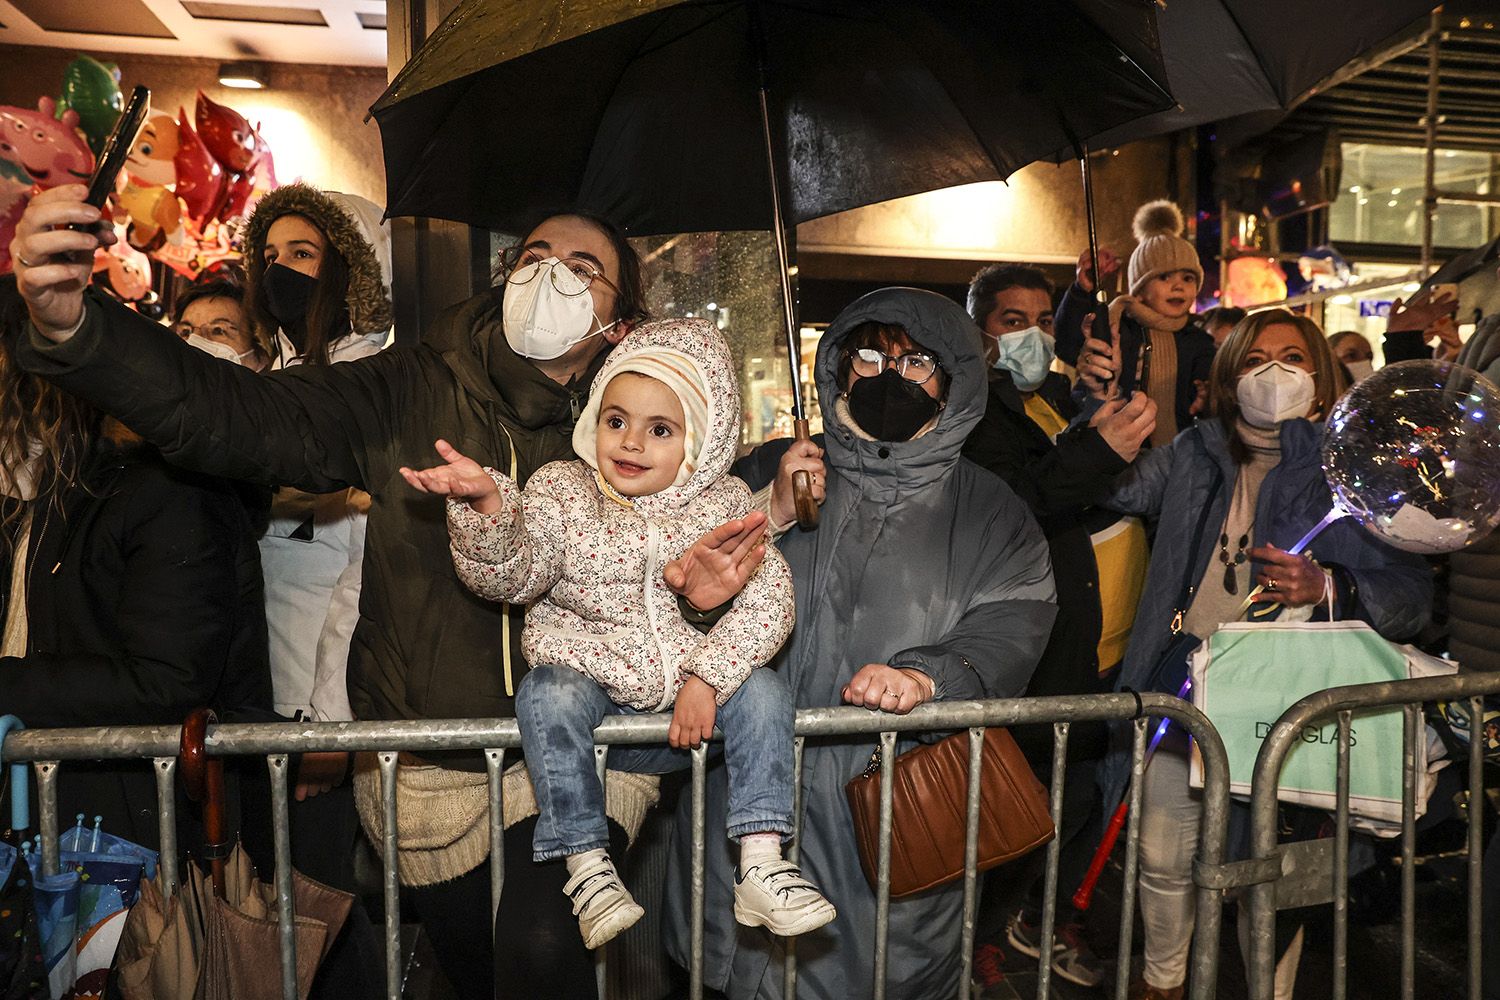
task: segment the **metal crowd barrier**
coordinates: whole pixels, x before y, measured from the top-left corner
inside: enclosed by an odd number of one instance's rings
[[[875,733],[882,747],[874,998],[885,1000],[888,935],[893,770],[897,733],[970,730],[970,748],[966,856],[961,937],[955,944],[962,958],[959,1000],[970,997],[978,889],[976,866],[983,731],[986,727],[1054,723],[1051,805],[1054,820],[1062,815],[1064,770],[1070,722],[1133,719],[1131,806],[1126,845],[1116,998],[1125,1000],[1130,962],[1139,842],[1140,789],[1149,717],[1170,717],[1196,739],[1204,761],[1205,781],[1198,864],[1200,883],[1192,965],[1192,1000],[1211,1000],[1216,985],[1221,911],[1220,890],[1203,884],[1223,868],[1229,798],[1227,759],[1222,741],[1206,718],[1188,703],[1166,695],[1127,693],[928,704],[903,717],[849,706],[800,710],[795,724],[794,769],[797,781],[795,826],[800,830],[802,761],[806,740]],[[288,801],[288,754],[317,751],[376,752],[382,778],[386,993],[391,1000],[401,997],[395,777],[399,753],[482,752],[487,766],[491,844],[501,841],[502,782],[506,753],[521,744],[514,719],[337,723],[221,724],[210,728],[204,743],[209,755],[265,755],[271,779],[283,996],[296,997]],[[4,741],[3,760],[33,762],[37,783],[42,862],[47,872],[58,871],[57,780],[64,761],[145,758],[153,760],[158,795],[163,875],[169,894],[178,883],[174,790],[180,730],[177,726],[26,730],[13,733]],[[705,803],[707,744],[691,753],[692,867],[690,997],[701,1000],[704,974]],[[601,781],[609,745],[666,743],[670,721],[664,716],[611,716],[596,731],[596,754]],[[1055,837],[1048,848],[1041,956],[1051,956],[1060,847]],[[504,880],[503,851],[490,851],[492,912],[497,907]],[[784,976],[785,996],[796,997],[795,940],[787,942]],[[1040,959],[1038,998],[1050,995],[1050,960]],[[603,961],[597,965],[601,996],[606,980]],[[794,838],[789,858],[797,860]]]
[[[1285,870],[1288,845],[1277,845],[1277,793],[1282,766],[1308,726],[1337,713],[1338,730],[1336,803],[1332,869],[1334,940],[1331,1000],[1344,1000],[1347,991],[1348,883],[1350,766],[1350,737],[1353,712],[1376,707],[1403,706],[1403,802],[1402,815],[1401,998],[1413,1000],[1415,988],[1415,813],[1418,768],[1426,765],[1422,703],[1466,699],[1471,720],[1483,720],[1483,695],[1500,693],[1500,673],[1472,673],[1332,688],[1305,697],[1284,711],[1262,744],[1253,772],[1251,806],[1251,860],[1236,885],[1248,885],[1251,928],[1248,962],[1251,1000],[1271,1000],[1274,987],[1276,899],[1274,880]],[[1481,995],[1481,915],[1483,750],[1472,742],[1468,766],[1468,998],[1478,1000]],[[1483,722],[1471,722],[1471,740],[1478,742]]]

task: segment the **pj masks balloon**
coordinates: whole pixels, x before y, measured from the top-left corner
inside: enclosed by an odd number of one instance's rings
[[[178,147],[174,157],[177,196],[182,199],[190,218],[200,227],[204,226],[213,218],[213,214],[222,202],[226,180],[222,169],[189,124],[185,110],[179,109],[178,132]]]
[[[80,118],[72,108],[64,112],[60,121],[55,115],[56,103],[51,97],[41,97],[36,111],[7,106],[0,107],[0,157],[24,169],[33,181],[44,189],[68,183],[86,182],[92,173],[95,157],[76,129]]]
[[[88,56],[80,56],[65,68],[59,107],[64,113],[70,109],[77,113],[79,123],[93,152],[97,155],[123,109],[123,100],[119,84],[119,68],[103,64]]]
[[[254,167],[257,137],[255,131],[244,117],[231,108],[214,102],[198,91],[195,120],[202,142],[225,169],[233,173],[243,173]]]
[[[127,157],[126,168],[132,180],[143,185],[167,186],[175,183],[177,171],[174,159],[179,149],[179,131],[177,123],[169,113],[157,112],[148,117]]]

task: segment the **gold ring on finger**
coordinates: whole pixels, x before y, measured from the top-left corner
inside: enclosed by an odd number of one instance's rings
[[[27,260],[18,254],[15,259],[19,263],[25,267],[32,268],[40,266],[39,264]]]

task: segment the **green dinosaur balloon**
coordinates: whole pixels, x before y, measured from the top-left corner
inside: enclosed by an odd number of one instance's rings
[[[58,118],[70,107],[78,112],[80,125],[95,155],[100,154],[104,142],[123,110],[123,99],[120,87],[120,71],[115,65],[102,63],[88,56],[79,56],[65,68],[61,93],[57,109]]]

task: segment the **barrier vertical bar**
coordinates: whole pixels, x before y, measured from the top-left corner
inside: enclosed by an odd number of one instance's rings
[[[1124,866],[1117,969],[1128,972],[1132,947],[1134,912],[1139,853],[1140,819],[1146,738],[1147,718],[1143,717],[1133,720],[1132,753],[1125,862]],[[1129,974],[1117,974],[1115,1000],[1127,1000]]]
[[[1050,795],[1051,812],[1055,833],[1048,845],[1044,887],[1037,999],[1046,1000],[1050,996],[1051,978],[1051,957],[1056,927],[1056,898],[1062,836],[1062,819],[1066,766],[1066,753],[1070,726],[1068,722],[1054,723],[1054,740]]]
[[[1415,946],[1415,809],[1419,705],[1409,704],[1403,706],[1403,745],[1402,862],[1402,928],[1401,987],[1403,1000],[1414,1000]]]
[[[1470,1000],[1479,1000],[1482,995],[1482,886],[1484,798],[1483,775],[1484,752],[1479,734],[1483,732],[1484,698],[1476,696],[1469,699],[1470,735],[1468,817],[1468,987]]]
[[[1197,864],[1208,870],[1217,869],[1225,861],[1227,828],[1229,824],[1229,775],[1227,755],[1220,735],[1204,719],[1205,725],[1200,730],[1183,723],[1191,732],[1195,751],[1204,761],[1204,778]],[[1195,927],[1191,955],[1191,978],[1189,993],[1191,1000],[1212,1000],[1217,982],[1223,897],[1221,889],[1203,885],[1195,874],[1198,883]]]
[[[878,861],[873,990],[873,1000],[886,1000],[887,950],[889,932],[891,847],[892,841],[892,802],[896,731],[880,732],[880,792],[878,838]]]
[[[504,877],[503,822],[503,789],[504,749],[486,749],[484,753],[487,773],[488,811],[490,851],[489,866],[490,870],[491,932],[493,936],[498,917],[498,908],[503,888]]]
[[[978,893],[977,865],[979,817],[983,790],[981,776],[985,729],[976,727],[969,729],[969,762],[964,860],[963,899],[960,950],[960,963],[959,1000],[969,1000],[972,982],[972,969]]]
[[[691,816],[692,820],[690,917],[691,921],[691,949],[689,995],[690,1000],[702,1000],[703,994],[705,933],[704,926],[706,877],[705,872],[706,846],[706,777],[707,743],[702,743],[697,747],[690,750],[691,768]]]
[[[387,1000],[401,1000],[399,916],[398,840],[397,831],[397,794],[396,790],[398,755],[395,751],[380,751],[377,757],[381,774],[382,810],[382,873],[384,898],[386,946],[385,963]]]
[[[607,943],[593,951],[595,968],[597,996],[602,1000],[608,996],[607,984],[608,970],[608,950],[612,945]],[[601,790],[601,799],[607,802],[607,766],[608,746],[595,744],[594,750],[596,774]]]
[[[270,777],[275,863],[274,879],[277,895],[277,919],[283,1000],[297,1000],[297,985],[295,939],[295,916],[292,892],[292,864],[290,842],[288,790],[288,761],[287,754],[267,754],[266,760]]]
[[[803,799],[802,783],[805,737],[794,737],[793,750],[793,835],[785,855],[794,865],[800,863],[800,836],[802,819]],[[783,995],[786,1000],[795,1000],[797,980],[796,957],[796,937],[784,939],[784,974]]]
[[[43,875],[57,875],[60,870],[56,782],[58,761],[35,761],[33,766],[37,782],[37,817]]]
[[[159,827],[160,865],[164,899],[171,899],[179,884],[179,874],[175,814],[175,771],[178,760],[174,757],[156,757],[154,761]]]
[[[1348,710],[1338,712],[1338,727],[1335,830],[1333,873],[1334,939],[1333,946],[1332,991],[1333,1000],[1344,1000],[1347,990],[1348,885],[1350,765],[1350,733],[1353,714]]]

